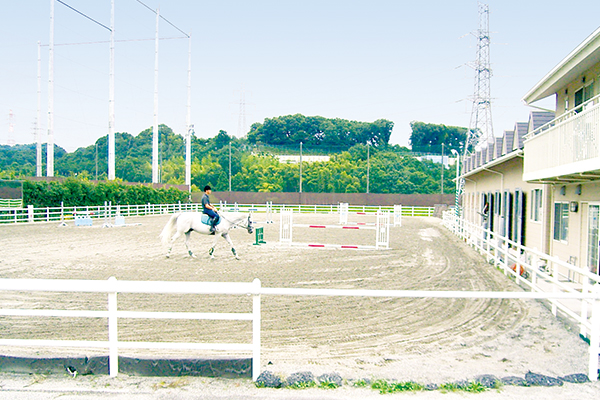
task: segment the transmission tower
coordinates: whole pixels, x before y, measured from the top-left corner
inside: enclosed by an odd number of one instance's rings
[[[246,104],[244,87],[242,85],[240,92],[239,110],[238,121],[238,128],[237,133],[238,139],[245,135],[246,121]]]
[[[489,5],[478,2],[479,25],[477,30],[474,34],[477,41],[477,49],[476,60],[473,66],[475,71],[475,77],[472,109],[466,143],[464,145],[462,162],[463,166],[463,172],[466,165],[466,160],[470,152],[478,148],[482,148],[493,142],[494,138],[492,122],[491,106],[490,83],[492,74],[490,60]],[[459,202],[464,190],[464,178],[460,178],[457,188],[455,204],[457,216],[460,216]]]
[[[14,115],[12,110],[9,110],[9,127],[7,141],[7,145],[11,146],[15,144],[16,142],[14,138]]]

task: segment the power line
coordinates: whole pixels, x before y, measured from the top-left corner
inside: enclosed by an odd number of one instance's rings
[[[69,5],[60,0],[55,0],[60,3],[79,14],[97,24],[101,26],[110,31],[112,31],[111,28],[110,28],[103,24],[99,22],[85,14],[81,12]]]
[[[181,33],[185,35],[188,39],[190,37],[187,33],[183,31],[164,17],[165,16],[160,15],[159,18],[163,19],[166,22]],[[135,0],[139,3],[145,7],[152,12],[156,14],[156,10],[155,10],[151,8],[140,0]]]
[[[110,41],[93,41],[89,42],[82,42],[64,43],[54,44],[54,46],[58,46],[79,45],[102,44],[110,43]],[[145,39],[127,39],[115,40],[115,42],[126,42],[149,41],[154,41],[156,38],[149,38]],[[185,39],[190,37],[166,37],[164,38],[159,38],[159,40],[164,40]],[[39,44],[43,47],[49,46],[48,44]]]

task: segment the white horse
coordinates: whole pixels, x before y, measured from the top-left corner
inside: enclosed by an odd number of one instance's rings
[[[160,235],[161,240],[168,248],[166,256],[169,257],[174,243],[182,234],[185,234],[185,244],[189,254],[192,257],[196,257],[189,247],[189,238],[192,230],[201,234],[210,235],[210,225],[207,215],[199,212],[181,212],[173,215],[163,229]],[[213,254],[217,243],[218,235],[222,236],[231,245],[231,250],[236,259],[239,259],[228,232],[233,228],[238,227],[245,228],[249,234],[253,233],[251,215],[246,213],[230,212],[219,212],[220,220],[216,226],[215,239],[213,244],[209,251],[209,255],[214,258]]]

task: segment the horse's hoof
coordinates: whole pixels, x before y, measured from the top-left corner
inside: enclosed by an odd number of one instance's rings
[[[194,254],[190,254],[190,255],[192,258],[196,258],[198,257]]]

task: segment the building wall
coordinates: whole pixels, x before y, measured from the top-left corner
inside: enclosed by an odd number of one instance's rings
[[[566,202],[570,205],[575,203],[578,211],[569,210],[568,232],[568,236],[566,241],[554,240],[554,212],[551,213],[552,224],[549,233],[551,248],[549,253],[567,262],[571,259],[574,264],[583,268],[593,267],[588,264],[588,247],[591,243],[588,242],[588,234],[589,224],[588,220],[590,204],[600,204],[600,181],[586,183],[563,185],[548,185],[552,188],[551,192],[552,196],[551,200],[552,208],[556,202]],[[582,194],[577,194],[577,189],[580,184]]]
[[[543,189],[544,185],[527,183],[522,180],[523,166],[523,159],[520,155],[515,157],[503,163],[468,176],[465,182],[464,209],[465,218],[471,222],[482,225],[487,224],[488,228],[500,235],[505,236],[512,232],[513,237],[528,247],[536,248],[542,251],[547,248],[544,236],[544,221],[532,223],[531,218],[531,193],[533,189]],[[489,202],[489,211],[487,220],[483,218],[484,200]],[[520,214],[516,212],[518,196],[524,201],[523,208]]]
[[[575,92],[592,81],[594,86],[593,91],[593,96],[600,94],[600,62],[597,63],[583,74],[572,81],[566,86],[557,91],[556,100],[556,116],[559,116],[569,110],[573,109],[574,105],[574,96]],[[568,110],[566,108],[567,100],[568,98]],[[585,76],[585,83],[582,81]]]

